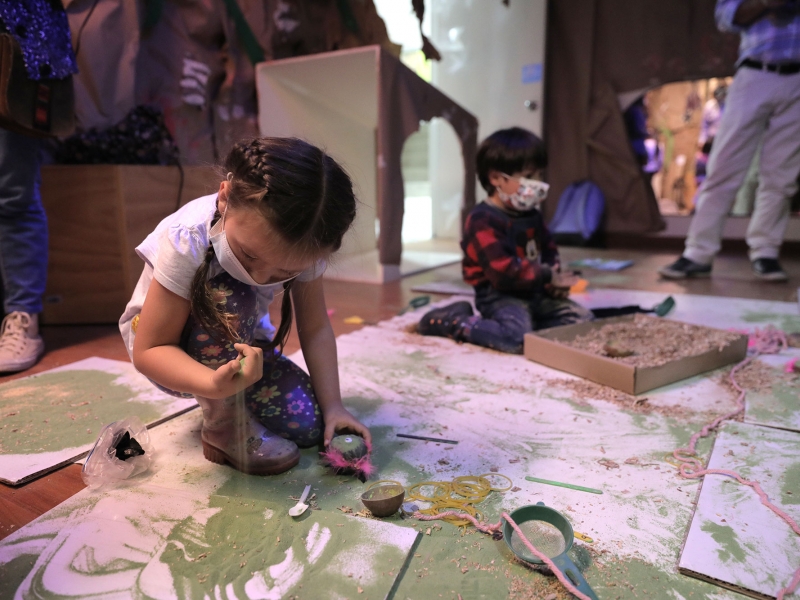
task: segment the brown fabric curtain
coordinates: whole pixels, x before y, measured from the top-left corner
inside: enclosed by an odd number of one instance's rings
[[[600,186],[607,200],[606,232],[642,233],[661,230],[664,225],[651,187],[646,184],[627,138],[617,94],[648,89],[672,82],[732,75],[738,47],[738,36],[720,33],[716,28],[714,17],[715,0],[549,0],[548,9],[546,64],[545,135],[549,157],[548,178],[552,190],[545,211],[551,217],[562,192],[569,184],[588,178]]]
[[[92,128],[108,128],[122,120],[135,105],[134,93],[135,89],[136,63],[139,47],[138,3],[127,0],[107,0],[101,3],[90,0],[70,0],[64,2],[68,18],[74,47],[80,39],[80,47],[77,57],[79,72],[73,79],[75,86],[75,111],[78,129],[86,130]]]

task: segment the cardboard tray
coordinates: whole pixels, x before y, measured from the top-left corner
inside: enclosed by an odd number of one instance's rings
[[[673,361],[657,367],[635,367],[607,357],[601,356],[568,346],[563,343],[610,323],[633,321],[634,314],[555,328],[526,334],[524,342],[524,354],[529,360],[635,395],[743,360],[746,356],[748,339],[746,335],[742,335],[721,350],[716,349],[697,355]]]

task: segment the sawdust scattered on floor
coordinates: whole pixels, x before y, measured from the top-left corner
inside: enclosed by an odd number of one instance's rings
[[[699,414],[696,410],[683,406],[671,406],[653,405],[648,402],[647,396],[633,396],[619,390],[587,380],[559,378],[548,380],[548,385],[571,391],[573,395],[573,400],[579,404],[585,404],[590,400],[601,400],[611,403],[628,410],[645,414],[655,413],[670,417],[679,418]]]
[[[616,389],[584,379],[576,379],[559,378],[547,380],[547,384],[572,391],[575,395],[575,400],[580,403],[584,403],[588,400],[602,400],[617,404],[626,408],[648,411],[651,409],[645,406],[646,401]]]
[[[554,577],[549,577],[523,578],[514,576],[510,578],[508,600],[569,600],[574,597],[567,592],[561,583]]]
[[[610,323],[572,340],[563,342],[571,347],[602,356],[610,357],[614,353],[614,360],[637,367],[655,367],[680,359],[699,355],[715,349],[721,350],[739,338],[741,334],[636,314],[633,320],[619,323]],[[631,356],[615,356],[621,350],[632,352]],[[609,344],[616,352],[609,353]]]
[[[796,348],[800,348],[800,332],[796,332],[792,333],[787,333],[787,342],[790,347]]]
[[[758,360],[754,360],[736,372],[735,379],[739,386],[749,391],[767,392],[771,392],[774,385],[781,383],[788,383],[798,379],[795,375],[785,373]],[[729,370],[719,376],[718,382],[736,396],[740,393],[733,386],[730,379],[730,372]]]

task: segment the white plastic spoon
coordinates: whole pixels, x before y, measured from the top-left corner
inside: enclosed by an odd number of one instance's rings
[[[304,513],[309,507],[305,502],[308,496],[311,489],[311,485],[307,485],[304,490],[297,504],[289,510],[289,515],[293,517],[297,517]]]

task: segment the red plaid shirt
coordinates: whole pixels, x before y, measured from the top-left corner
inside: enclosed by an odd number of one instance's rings
[[[468,216],[461,246],[463,250],[462,272],[466,283],[475,286],[488,282],[498,291],[521,292],[536,290],[551,280],[551,266],[558,262],[558,250],[545,224],[541,213],[536,209],[512,215],[483,201],[475,207]]]

